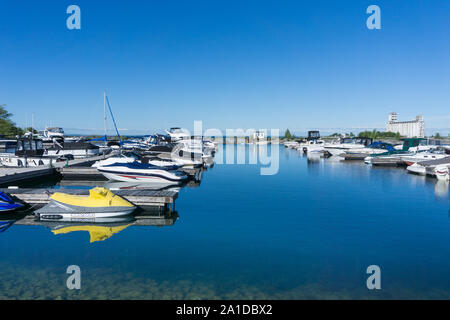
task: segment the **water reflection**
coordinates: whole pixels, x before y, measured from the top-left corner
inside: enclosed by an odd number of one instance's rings
[[[155,209],[145,211],[141,210],[134,216],[111,218],[66,219],[42,220],[30,215],[19,218],[15,217],[14,220],[6,220],[6,222],[20,226],[42,226],[48,228],[56,236],[65,235],[70,233],[83,231],[88,233],[90,237],[90,243],[107,240],[116,234],[130,227],[143,226],[155,226],[159,227],[168,226],[173,226],[178,217],[178,213],[167,208],[163,210],[155,208]],[[4,229],[0,229],[0,232],[5,231],[9,226]],[[3,225],[0,220],[0,227]]]

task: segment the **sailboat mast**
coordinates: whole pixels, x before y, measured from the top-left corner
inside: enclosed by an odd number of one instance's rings
[[[107,133],[107,121],[106,104],[106,91],[104,91],[104,134],[106,139]]]

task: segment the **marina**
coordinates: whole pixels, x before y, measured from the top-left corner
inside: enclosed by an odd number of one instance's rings
[[[0,102],[0,303],[4,300],[80,300],[80,304],[95,300],[161,300],[141,304],[147,314],[162,314],[164,318],[286,318],[304,311],[298,300],[450,300],[450,82],[449,1],[331,1],[137,1],[83,1],[73,4],[51,1],[23,3],[11,1],[2,5]],[[103,318],[118,308],[96,308]],[[54,311],[45,304],[42,315]]]

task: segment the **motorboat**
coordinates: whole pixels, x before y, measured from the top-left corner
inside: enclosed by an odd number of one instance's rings
[[[56,155],[52,156],[48,155],[44,155],[45,151],[42,140],[31,137],[23,137],[17,139],[14,153],[8,152],[4,153],[0,153],[0,165],[7,167],[31,167],[49,165],[53,162],[64,161],[68,159],[67,156],[61,155]]]
[[[68,142],[64,142],[60,143],[54,140],[54,144],[50,147],[45,148],[45,154],[51,156],[62,156],[60,155],[66,156],[70,155],[76,158],[82,158],[98,156],[100,153],[100,147],[89,142],[84,141]]]
[[[339,155],[347,151],[356,150],[360,150],[373,143],[373,139],[369,138],[357,137],[350,138],[341,138],[338,143],[327,143],[323,145],[324,150],[328,152],[332,155]]]
[[[68,193],[55,192],[50,198],[50,202],[42,208],[36,211],[35,214],[40,220],[77,219],[109,218],[114,217],[118,217],[130,215],[136,208],[133,204],[121,197],[116,195],[106,188],[97,187],[89,190],[89,196],[66,194]]]
[[[177,170],[178,166],[170,167],[160,167],[135,161],[130,163],[116,163],[104,166],[97,167],[97,170],[110,180],[113,180],[127,182],[144,182],[170,184],[168,183],[179,184],[187,179],[187,174]]]
[[[170,160],[166,160],[160,159],[156,157],[148,157],[142,156],[135,152],[124,152],[124,153],[102,160],[96,162],[91,166],[96,168],[113,164],[118,163],[131,163],[137,161],[142,163],[149,164],[154,166],[174,169],[178,169],[182,167],[183,163],[175,161]]]
[[[302,143],[297,146],[297,150],[300,150],[304,152],[305,153],[311,154],[314,153],[319,153],[324,151],[325,140],[311,140],[304,143]]]
[[[293,149],[297,149],[297,148],[299,145],[300,144],[296,141],[286,141],[282,144],[284,144],[285,148]]]
[[[439,171],[444,172],[443,167],[446,166],[450,166],[450,157],[448,154],[446,157],[438,159],[417,162],[411,165],[406,168],[408,172],[421,175],[427,175],[438,176],[436,170],[436,168],[440,167]]]
[[[186,129],[181,128],[177,127],[174,127],[164,131],[170,136],[172,142],[180,141],[181,140],[190,139],[191,136],[188,130]]]
[[[395,152],[396,150],[392,144],[387,143],[379,141],[376,141],[371,144],[363,148],[357,149],[359,148],[353,148],[344,152],[338,155],[346,160],[363,160],[367,157],[381,154],[385,154],[388,152]]]
[[[0,192],[0,213],[7,212],[15,211],[20,209],[24,207],[24,204],[19,202],[14,201],[9,195],[2,192]]]
[[[43,142],[47,142],[51,143],[54,141],[63,142],[65,137],[64,136],[64,132],[63,128],[57,127],[46,127],[45,130],[41,131],[38,132],[38,136]]]
[[[417,162],[419,162],[431,160],[435,160],[445,158],[449,156],[450,155],[446,154],[444,150],[437,148],[429,151],[425,151],[419,152],[412,154],[403,155],[400,157],[404,162],[407,166],[410,166]]]
[[[396,146],[394,151],[386,151],[385,153],[375,154],[369,156],[363,159],[366,164],[376,165],[387,166],[394,166],[405,165],[404,160],[403,162],[402,157],[414,156],[417,152],[417,148],[422,140],[425,140],[421,138],[406,138],[402,139],[403,143],[400,147]]]

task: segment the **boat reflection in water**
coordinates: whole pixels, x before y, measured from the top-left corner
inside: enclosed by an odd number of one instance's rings
[[[178,213],[169,209],[162,210],[156,208],[152,210],[138,211],[135,216],[108,218],[94,218],[70,220],[70,219],[41,220],[37,219],[33,216],[26,216],[21,219],[12,221],[15,225],[38,226],[43,226],[50,229],[53,234],[58,236],[81,231],[88,232],[90,237],[90,243],[106,240],[126,229],[131,227],[144,226],[172,226],[178,218]]]

